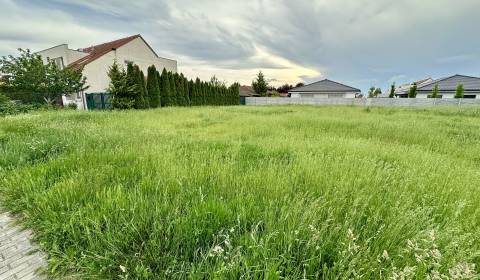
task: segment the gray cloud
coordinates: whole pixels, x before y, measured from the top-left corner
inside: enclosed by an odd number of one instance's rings
[[[66,42],[78,48],[132,34],[141,33],[154,47],[160,55],[178,59],[181,69],[194,75],[199,71],[198,75],[226,75],[227,80],[251,81],[255,72],[263,68],[272,81],[285,82],[310,81],[327,76],[366,89],[373,84],[384,87],[395,80],[398,84],[427,76],[437,77],[458,72],[473,75],[480,75],[480,37],[476,35],[480,20],[476,14],[480,8],[480,0],[463,0],[453,2],[449,0],[295,0],[248,0],[244,1],[228,0],[221,1],[209,0],[198,1],[188,0],[167,1],[149,0],[140,1],[48,0],[43,1],[23,0],[0,0],[0,8],[10,11],[0,19],[3,28],[0,32],[0,54],[10,53],[17,47],[39,48]]]

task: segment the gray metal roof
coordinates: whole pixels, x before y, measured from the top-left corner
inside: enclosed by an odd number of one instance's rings
[[[355,88],[336,82],[326,79],[301,87],[292,89],[288,92],[300,93],[305,92],[326,92],[324,93],[333,92],[361,92],[360,89]]]
[[[439,91],[455,91],[458,85],[461,84],[464,86],[465,91],[480,91],[480,78],[468,76],[460,75],[455,75],[453,76],[436,80],[428,84],[418,88],[418,91],[432,91],[434,86],[438,83]]]

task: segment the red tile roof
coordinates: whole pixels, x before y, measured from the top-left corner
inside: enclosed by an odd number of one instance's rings
[[[143,38],[138,34],[136,35],[109,42],[93,46],[87,48],[81,49],[82,52],[89,53],[88,55],[70,64],[69,66],[76,69],[79,69],[113,50],[119,48],[124,45],[138,38]]]
[[[240,91],[245,92],[253,93],[255,92],[252,86],[243,85],[241,86],[240,87]]]

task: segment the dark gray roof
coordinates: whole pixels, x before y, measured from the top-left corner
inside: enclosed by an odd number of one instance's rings
[[[434,86],[438,83],[439,91],[455,91],[458,85],[461,84],[464,86],[465,91],[480,91],[480,78],[468,76],[460,75],[455,75],[453,76],[436,80],[430,83],[418,88],[418,91],[432,91]]]
[[[355,88],[336,82],[326,79],[321,81],[320,81],[307,85],[301,87],[295,88],[289,91],[290,92],[300,93],[305,92],[326,92],[324,93],[333,92],[361,92],[360,89]]]

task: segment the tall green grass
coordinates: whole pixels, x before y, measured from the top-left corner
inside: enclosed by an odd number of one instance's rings
[[[438,275],[456,279],[479,276],[480,257],[480,111],[476,109],[365,109],[350,107],[275,107],[173,108],[140,112],[49,112],[0,118],[0,200],[4,207],[23,217],[24,224],[34,230],[37,241],[48,254],[50,275],[97,279],[377,279],[435,279]]]

